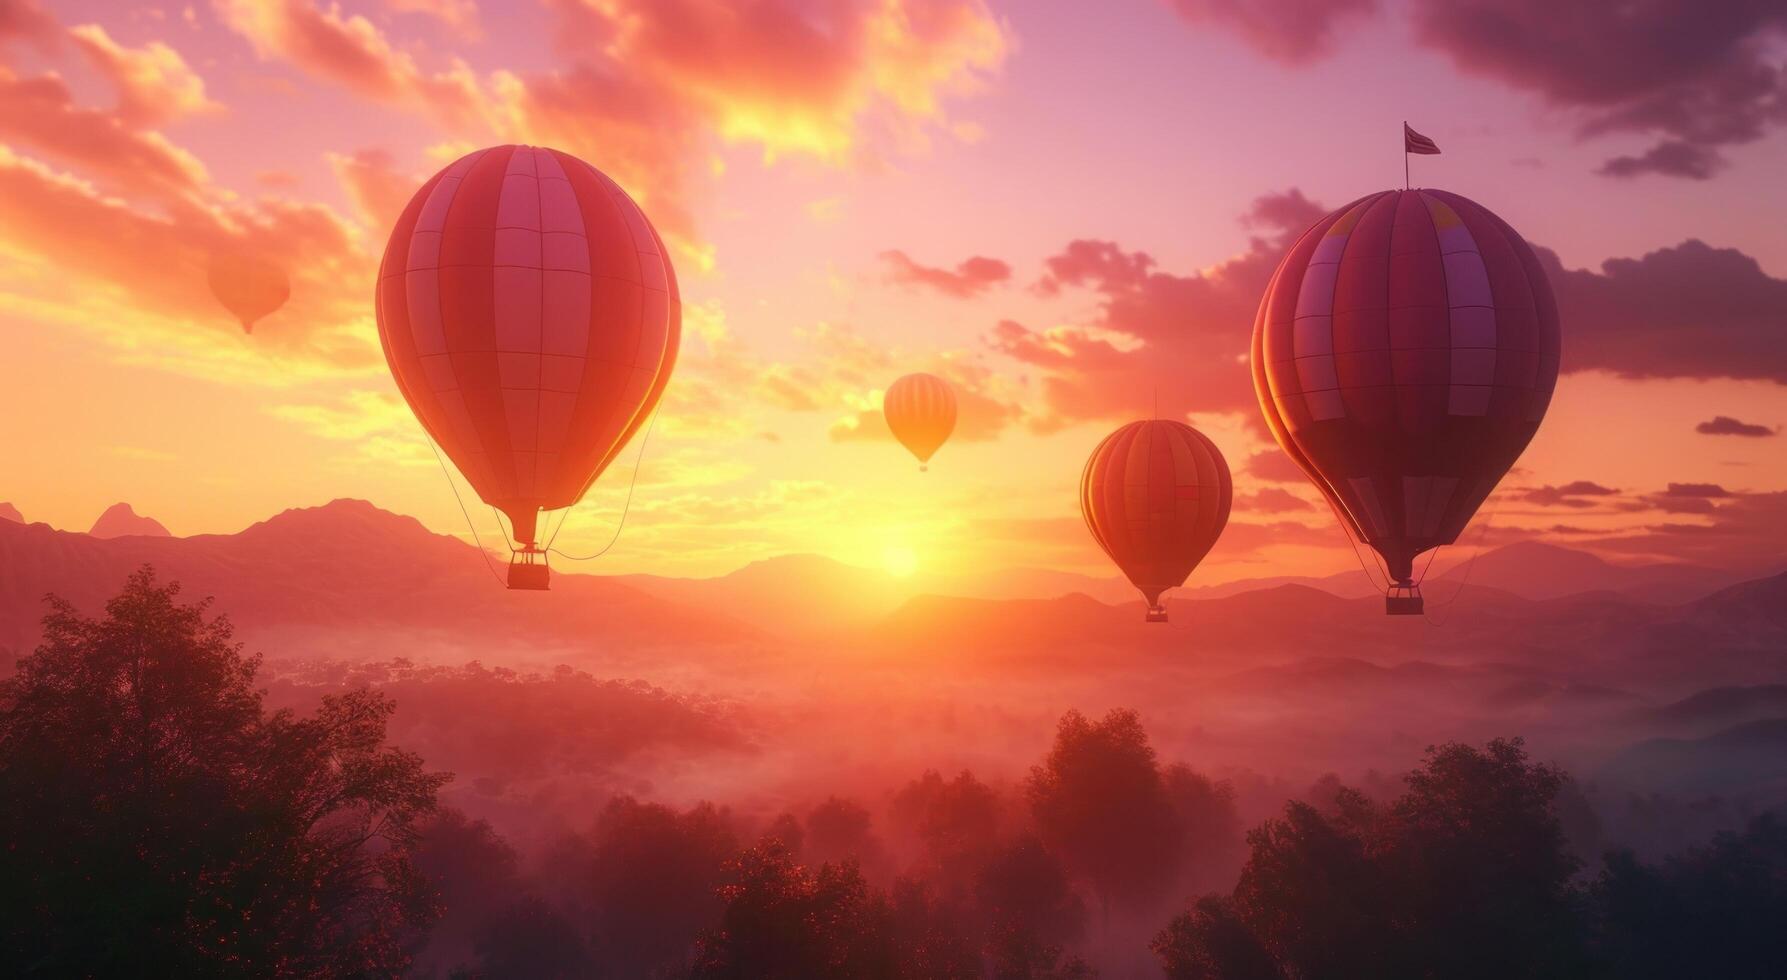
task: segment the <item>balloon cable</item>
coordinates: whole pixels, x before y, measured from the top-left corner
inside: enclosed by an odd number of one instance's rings
[[[552,546],[568,517],[569,509],[549,539],[545,550],[562,558],[573,561],[589,561],[603,556],[614,546],[623,530],[629,514],[643,457],[658,415],[656,407],[641,439],[622,512],[609,542],[596,552],[585,556],[578,556],[559,551]]]
[[[471,520],[455,482],[431,436],[424,432],[424,437],[434,455],[452,491],[464,518],[487,568],[500,584],[507,585],[506,581],[491,562],[489,553],[484,547],[475,525]]]
[[[1388,583],[1389,579],[1387,570],[1383,572],[1385,584],[1381,585],[1368,568],[1365,563],[1347,523],[1334,503],[1325,493],[1321,495],[1328,504],[1351,547],[1361,571],[1378,594],[1386,594],[1389,588]]]
[[[1437,606],[1441,610],[1446,611],[1446,615],[1437,622],[1423,610],[1423,617],[1431,626],[1442,627],[1451,619],[1450,609],[1458,600],[1466,589],[1477,558],[1481,553],[1483,542],[1501,503],[1498,499],[1483,520],[1470,558],[1465,565],[1465,569],[1458,588],[1449,599]]]

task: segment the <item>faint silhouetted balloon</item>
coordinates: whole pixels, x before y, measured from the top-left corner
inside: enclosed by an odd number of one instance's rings
[[[1424,189],[1372,194],[1329,214],[1304,233],[1281,262],[1263,298],[1253,335],[1252,366],[1258,401],[1279,443],[1333,505],[1350,533],[1382,554],[1391,582],[1390,613],[1421,612],[1414,556],[1453,542],[1533,437],[1548,407],[1559,370],[1560,330],[1552,289],[1531,248],[1510,226],[1480,205],[1450,192]]]
[[[384,349],[398,387],[422,424],[485,502],[508,515],[519,551],[508,578],[512,588],[545,588],[547,573],[537,531],[538,513],[575,505],[650,415],[668,383],[680,343],[680,303],[675,275],[663,243],[642,211],[618,185],[586,162],[555,149],[509,145],[474,151],[447,167],[417,190],[392,231],[379,274],[376,313]]]
[[[957,417],[956,397],[950,385],[942,379],[927,373],[914,373],[899,378],[888,389],[884,397],[884,416],[892,433],[921,463],[921,471],[928,469],[928,461],[953,432]]]
[[[214,296],[241,324],[245,332],[251,333],[256,322],[280,309],[290,296],[290,281],[284,269],[263,257],[240,251],[220,251],[211,253],[207,266],[207,282]]]
[[[1091,534],[1148,602],[1147,622],[1166,622],[1167,616],[1159,596],[1168,589],[1181,586],[1219,538],[1227,522],[1232,504],[1232,481],[1226,461],[1212,441],[1182,421],[1156,419],[1131,422],[1106,437],[1092,453],[1082,474],[1081,509]]]

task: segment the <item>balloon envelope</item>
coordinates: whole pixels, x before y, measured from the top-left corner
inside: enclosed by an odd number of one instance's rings
[[[1380,553],[1396,586],[1413,585],[1412,558],[1427,549],[1452,543],[1534,435],[1549,404],[1559,369],[1559,322],[1551,287],[1529,244],[1486,208],[1454,193],[1426,189],[1373,193],[1319,220],[1292,246],[1270,282],[1256,319],[1252,355],[1256,394],[1277,441],[1335,507],[1350,531]]]
[[[238,319],[245,332],[251,332],[256,322],[281,308],[290,296],[289,278],[281,267],[265,259],[246,253],[220,251],[211,254],[207,266],[207,282],[215,298]]]
[[[884,415],[891,432],[923,465],[952,434],[957,418],[956,394],[946,381],[927,373],[914,373],[899,378],[888,389],[884,397]]]
[[[669,380],[680,338],[680,304],[675,276],[662,241],[640,209],[618,185],[587,163],[559,150],[524,146],[500,146],[472,152],[441,171],[416,193],[393,229],[378,279],[378,323],[385,354],[401,391],[420,421],[485,502],[505,512],[524,551],[536,543],[536,514],[576,503],[651,413]]]
[[[1233,493],[1230,472],[1220,451],[1208,438],[1183,422],[1157,419],[1131,422],[1106,437],[1092,453],[1082,474],[1081,511],[1093,537],[1149,602],[1149,621],[1165,621],[1159,599],[1161,593],[1182,584],[1220,537],[1229,516]]]

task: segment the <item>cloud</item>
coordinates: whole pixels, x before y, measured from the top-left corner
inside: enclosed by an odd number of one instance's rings
[[[150,127],[197,114],[220,111],[221,107],[207,96],[203,79],[190,68],[179,53],[160,41],[151,41],[138,49],[121,46],[98,24],[87,24],[71,28],[69,33],[79,48],[114,87],[118,94],[117,116],[120,120],[133,127]]]
[[[348,155],[329,153],[327,158],[338,181],[348,193],[361,217],[373,231],[376,238],[393,225],[413,194],[423,181],[415,176],[397,171],[390,152],[372,147]]]
[[[1600,271],[1564,269],[1553,252],[1536,249],[1555,290],[1564,331],[1563,367],[1566,371],[1603,370],[1631,378],[1733,378],[1787,383],[1787,280],[1773,278],[1751,257],[1735,249],[1716,248],[1694,239],[1655,251],[1638,258],[1614,258],[1603,263]]]
[[[1273,448],[1250,455],[1244,462],[1239,471],[1255,479],[1278,483],[1308,484],[1308,477],[1286,454],[1277,448]]]
[[[1560,5],[1550,0],[1415,0],[1411,8],[1416,36],[1423,43],[1444,52],[1462,69],[1530,92],[1577,115],[1580,134],[1639,133],[1660,138],[1646,153],[1610,159],[1600,172],[1614,176],[1649,174],[1705,179],[1724,164],[1721,147],[1754,141],[1783,120],[1783,67],[1777,42],[1787,23],[1787,6],[1774,2],[1705,3],[1701,0],[1649,0],[1640,4],[1609,0]]]
[[[952,270],[921,265],[899,250],[892,250],[881,253],[881,257],[890,267],[888,277],[890,281],[901,284],[928,287],[955,298],[971,298],[1011,278],[1011,268],[1006,262],[982,256],[975,256],[961,262]]]
[[[1594,506],[1592,501],[1585,498],[1609,497],[1618,495],[1618,490],[1606,487],[1592,481],[1578,480],[1559,486],[1550,485],[1513,491],[1524,501],[1544,506],[1563,506],[1581,508]]]
[[[1252,493],[1238,496],[1233,503],[1236,511],[1268,514],[1315,510],[1314,506],[1304,499],[1281,488],[1275,487],[1265,487]]]
[[[1772,437],[1778,434],[1778,429],[1758,424],[1746,423],[1732,417],[1720,415],[1696,425],[1695,432],[1707,435],[1723,435],[1758,438],[1765,437]]]
[[[42,50],[53,50],[59,42],[61,33],[56,20],[46,12],[37,0],[0,0],[0,43],[16,39],[31,42]]]
[[[1744,567],[1775,572],[1781,569],[1781,555],[1787,552],[1787,491],[1752,493],[1735,492],[1717,502],[1701,499],[1703,520],[1697,523],[1670,522],[1649,526],[1594,541],[1596,548],[1615,552],[1732,567]]]
[[[1675,498],[1723,499],[1735,495],[1718,484],[1700,483],[1668,483],[1664,496]]]
[[[301,0],[214,0],[222,16],[264,58],[283,60],[372,101],[418,110],[458,137],[553,145],[591,160],[634,193],[663,230],[692,248],[691,178],[710,141],[756,144],[770,157],[798,153],[842,164],[875,154],[864,142],[877,133],[902,144],[922,143],[926,126],[950,128],[941,103],[951,95],[970,93],[1001,65],[1008,45],[1005,30],[980,0],[837,0],[817,5],[791,0],[771,0],[740,6],[696,0],[549,0],[561,63],[498,70],[481,77],[462,61],[450,59],[441,71],[420,67],[412,45],[400,48],[368,19]]]
[[[1031,418],[1032,427],[1042,432],[1083,420],[1133,417],[1153,409],[1157,397],[1160,414],[1176,418],[1192,412],[1242,412],[1253,419],[1256,402],[1246,361],[1253,320],[1263,289],[1290,240],[1324,211],[1295,190],[1259,197],[1243,220],[1266,233],[1252,238],[1246,251],[1206,270],[1183,275],[1158,270],[1151,254],[1126,251],[1114,241],[1075,240],[1045,262],[1045,272],[1035,288],[1043,296],[1058,296],[1085,289],[1098,298],[1098,313],[1087,323],[1036,330],[1010,319],[999,323],[987,339],[992,348],[1042,371],[1042,411]]]
[[[451,30],[462,39],[475,40],[481,36],[477,6],[474,0],[386,0],[386,5],[395,12],[420,14],[432,17]]]
[[[26,144],[112,184],[121,192],[136,195],[190,197],[208,178],[207,170],[197,158],[156,132],[136,129],[111,112],[78,106],[66,82],[52,74],[24,78],[0,65],[0,139]]]
[[[1208,24],[1234,32],[1262,54],[1288,64],[1304,63],[1328,54],[1333,48],[1337,24],[1350,19],[1363,19],[1377,12],[1377,0],[1171,0],[1173,8],[1187,21],[1197,25]]]

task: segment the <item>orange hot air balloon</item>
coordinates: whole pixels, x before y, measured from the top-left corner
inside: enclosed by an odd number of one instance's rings
[[[921,463],[921,471],[928,470],[928,461],[951,435],[957,419],[956,394],[947,382],[929,373],[914,373],[899,378],[888,389],[884,398],[884,415],[892,433]]]
[[[606,175],[571,154],[552,149],[510,145],[478,150],[448,166],[418,190],[393,228],[379,274],[377,319],[387,361],[412,411],[483,500],[509,517],[517,551],[509,571],[510,588],[545,589],[549,574],[537,531],[538,514],[575,504],[652,413],[669,381],[680,343],[680,303],[675,274],[661,239],[636,203]]]
[[[220,251],[212,253],[208,260],[207,275],[208,285],[216,299],[239,320],[245,332],[251,333],[256,322],[281,308],[290,297],[290,283],[286,272],[279,266],[263,258],[245,253]]]
[[[1182,584],[1220,537],[1230,514],[1233,494],[1229,467],[1213,442],[1190,426],[1176,420],[1146,420],[1129,423],[1105,438],[1092,453],[1082,474],[1081,509],[1092,536],[1148,601],[1147,622],[1167,622],[1167,613],[1159,599],[1162,592]]]

